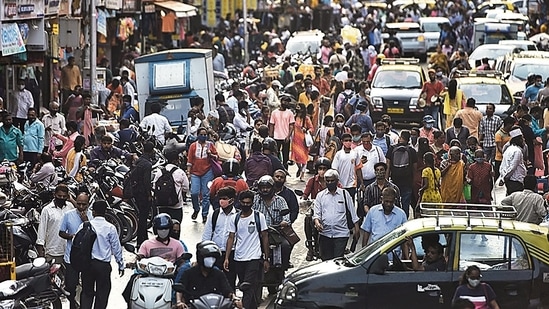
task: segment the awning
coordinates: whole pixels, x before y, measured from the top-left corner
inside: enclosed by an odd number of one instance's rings
[[[197,15],[197,8],[191,5],[176,1],[163,1],[161,2],[155,2],[154,4],[162,8],[170,10],[175,12],[176,16],[179,18],[195,16]]]

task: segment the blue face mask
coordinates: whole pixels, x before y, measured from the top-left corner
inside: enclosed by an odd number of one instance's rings
[[[475,158],[476,163],[480,163],[478,164],[484,163],[485,159],[483,158]]]
[[[207,136],[201,135],[200,135],[196,137],[198,138],[197,139],[201,142],[205,142],[207,140]]]

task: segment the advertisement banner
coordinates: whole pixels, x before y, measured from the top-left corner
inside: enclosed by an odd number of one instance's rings
[[[107,15],[104,10],[98,9],[97,12],[98,13],[97,18],[97,32],[101,34],[106,37],[107,37]]]
[[[25,52],[26,48],[18,25],[15,23],[8,23],[6,24],[2,24],[1,33],[1,40],[0,44],[2,47],[2,55],[5,56]]]

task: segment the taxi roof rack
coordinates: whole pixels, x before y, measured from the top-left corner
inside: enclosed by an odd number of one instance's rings
[[[502,78],[503,74],[502,72],[495,70],[474,71],[466,70],[458,70],[454,72],[454,77],[489,77]]]
[[[500,205],[474,204],[448,203],[420,203],[420,213],[421,217],[436,217],[436,225],[435,229],[440,230],[439,219],[441,217],[456,217],[467,218],[467,230],[471,230],[471,225],[470,218],[485,218],[496,219],[499,221],[498,230],[502,232],[502,220],[513,220],[517,216],[517,212],[515,206]]]
[[[385,58],[381,60],[382,66],[383,64],[387,65],[404,64],[406,65],[411,64],[419,64],[419,59],[415,58]]]

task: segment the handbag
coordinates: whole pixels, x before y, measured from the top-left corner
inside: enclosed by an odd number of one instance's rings
[[[282,226],[278,228],[279,231],[289,243],[292,247],[300,241],[300,238],[292,227],[293,226],[286,226],[282,227]]]
[[[305,135],[305,143],[306,147],[311,147],[313,145],[314,141],[310,133],[308,132],[306,132]]]
[[[210,158],[210,162],[212,171],[214,175],[214,177],[218,177],[222,176],[222,169],[221,165],[216,159],[212,158]]]
[[[314,157],[319,155],[320,149],[320,140],[319,136],[320,132],[320,130],[319,128],[315,137],[314,142],[309,148],[309,155]]]

